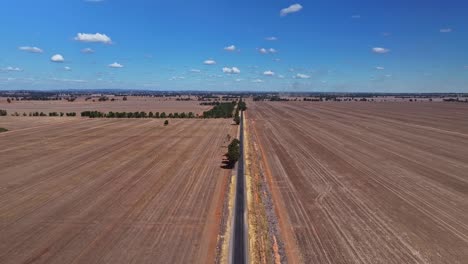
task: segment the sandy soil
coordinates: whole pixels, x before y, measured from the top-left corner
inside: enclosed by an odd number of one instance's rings
[[[468,254],[468,105],[445,103],[335,103],[313,104],[308,102],[270,103],[249,103],[248,122],[265,153],[275,206],[280,208],[279,219],[289,262],[318,263],[466,263]],[[294,261],[289,255],[299,255],[299,260]]]
[[[221,159],[226,150],[226,134],[235,135],[236,126],[230,126],[231,120],[171,120],[169,127],[164,127],[161,120],[135,120],[52,118],[25,118],[1,117],[0,125],[11,130],[0,135],[0,263],[214,263],[217,238],[219,230],[223,194],[230,171],[221,169]]]
[[[112,101],[99,102],[97,97],[94,102],[91,100],[85,101],[85,97],[80,97],[74,102],[69,102],[65,100],[51,101],[12,101],[12,103],[7,103],[6,98],[0,98],[0,109],[7,110],[9,114],[16,112],[20,113],[39,112],[49,113],[50,112],[74,112],[79,113],[83,111],[93,111],[95,110],[105,112],[113,111],[126,112],[144,111],[163,112],[169,113],[178,112],[193,112],[196,114],[201,114],[205,111],[211,108],[211,106],[201,106],[198,101],[177,101],[173,98],[143,97],[129,96],[127,101],[123,101],[121,97],[115,97],[119,101],[110,102]]]

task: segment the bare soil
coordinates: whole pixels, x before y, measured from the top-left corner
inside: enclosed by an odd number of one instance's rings
[[[221,159],[226,150],[226,134],[234,135],[236,127],[231,125],[231,120],[172,120],[168,127],[163,126],[163,121],[154,119],[136,120],[53,118],[27,118],[1,117],[0,125],[11,130],[0,134],[0,263],[214,263],[217,238],[220,224],[222,201],[230,171],[221,169]]]
[[[210,109],[213,106],[201,106],[199,101],[177,101],[173,98],[147,97],[128,96],[127,101],[123,101],[121,97],[116,97],[116,101],[109,101],[99,102],[97,98],[92,98],[96,101],[91,100],[85,101],[85,97],[80,97],[74,102],[69,102],[65,100],[37,101],[12,101],[11,103],[7,103],[6,98],[0,98],[0,109],[7,110],[9,114],[16,112],[20,113],[41,112],[47,113],[52,112],[75,112],[78,114],[83,111],[95,111],[107,112],[111,111],[116,112],[126,112],[145,111],[173,113],[176,112],[192,112],[196,114],[201,114],[205,111]]]
[[[316,263],[466,263],[468,254],[468,105],[445,103],[336,103],[312,104],[308,102],[251,102],[249,106],[248,123],[262,149],[273,199],[278,212],[279,222],[289,262]]]

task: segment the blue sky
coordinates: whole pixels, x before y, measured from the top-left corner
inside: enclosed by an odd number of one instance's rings
[[[459,0],[433,1],[326,1],[248,0],[231,1],[211,0],[191,1],[173,0],[169,1],[117,0],[92,1],[76,0],[17,0],[0,2],[0,89],[120,89],[244,91],[248,90],[293,92],[298,91],[413,92],[468,92],[468,2]]]

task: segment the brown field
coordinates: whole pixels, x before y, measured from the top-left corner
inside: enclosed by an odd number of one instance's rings
[[[95,102],[91,100],[85,101],[85,97],[80,97],[74,102],[68,102],[67,100],[33,101],[12,101],[12,103],[7,103],[6,98],[0,98],[0,109],[7,110],[9,115],[15,112],[21,113],[38,112],[50,113],[48,112],[74,112],[79,113],[83,111],[96,111],[107,112],[111,111],[116,112],[126,112],[145,111],[173,113],[176,112],[192,112],[196,114],[202,114],[203,112],[212,108],[212,106],[201,106],[199,101],[176,101],[175,98],[148,97],[128,96],[128,100],[123,102],[122,97],[115,97],[116,101],[111,101],[99,102],[97,98],[93,98]]]
[[[247,120],[249,132],[257,142],[251,142],[260,148],[257,154],[264,157],[263,161],[281,231],[289,263],[467,263],[468,252],[468,105],[447,103],[330,103],[291,102],[287,103],[248,103]]]
[[[222,156],[226,151],[226,134],[235,135],[237,126],[230,126],[231,120],[171,120],[168,128],[162,125],[163,121],[154,119],[123,119],[28,118],[0,117],[0,126],[11,130],[0,134],[0,263],[209,263],[214,261],[224,195],[230,171],[220,169]]]

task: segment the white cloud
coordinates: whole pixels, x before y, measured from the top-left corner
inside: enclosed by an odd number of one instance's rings
[[[198,69],[190,69],[190,72],[195,73],[199,73],[202,71]]]
[[[3,69],[2,70],[2,71],[9,72],[18,72],[22,71],[22,69],[17,67],[7,66],[9,67],[7,67]]]
[[[251,81],[254,83],[263,83],[264,81],[260,79],[256,79]]]
[[[376,69],[379,70],[383,70],[386,68],[379,66],[377,66]]]
[[[205,60],[203,63],[206,65],[215,65],[216,63],[217,62],[211,59],[207,59],[209,60]]]
[[[19,50],[32,53],[43,53],[43,50],[37,47],[23,46],[22,47],[18,47]]]
[[[232,45],[225,47],[224,50],[232,52],[237,50],[236,49],[235,45]]]
[[[294,77],[301,79],[308,79],[311,77],[308,75],[299,73]]]
[[[269,53],[273,54],[279,52],[276,49],[272,48],[267,49],[265,48],[261,48],[257,50],[262,54],[271,54]]]
[[[49,78],[49,80],[61,82],[69,82],[80,83],[84,83],[88,82],[87,80],[75,79],[67,79],[53,78]]]
[[[278,75],[278,78],[283,79],[284,79],[284,76],[282,75]]]
[[[298,4],[294,4],[290,6],[281,10],[280,12],[280,16],[285,16],[292,13],[298,12],[303,8],[302,5]]]
[[[270,41],[275,41],[279,38],[273,36],[265,38],[265,40]]]
[[[372,47],[372,52],[375,53],[380,54],[384,54],[390,52],[390,50],[385,48],[379,47],[374,47],[373,49]]]
[[[53,62],[60,63],[64,62],[65,59],[64,58],[61,54],[55,54],[57,55],[53,55],[50,60]]]
[[[243,81],[243,79],[237,79],[234,81],[239,82]]]
[[[444,33],[450,33],[454,30],[450,28],[444,28],[439,30],[441,31],[439,32]]]
[[[108,65],[108,67],[113,68],[121,68],[125,67],[121,64],[116,62],[113,63]]]
[[[225,73],[228,74],[239,74],[240,72],[240,70],[236,67],[228,68],[230,67],[225,67],[221,70]]]
[[[91,42],[98,43],[111,44],[112,42],[111,38],[109,37],[105,34],[98,33],[94,34],[82,33],[78,33],[76,37],[74,38],[76,41],[85,42]]]
[[[71,67],[66,66],[65,65],[64,70],[69,71],[71,71]]]
[[[263,75],[268,76],[273,76],[276,74],[272,71],[268,70],[269,71],[265,71],[263,74]]]
[[[95,52],[93,49],[89,48],[84,48],[86,49],[82,49],[81,52],[81,53],[86,54],[91,54]]]

